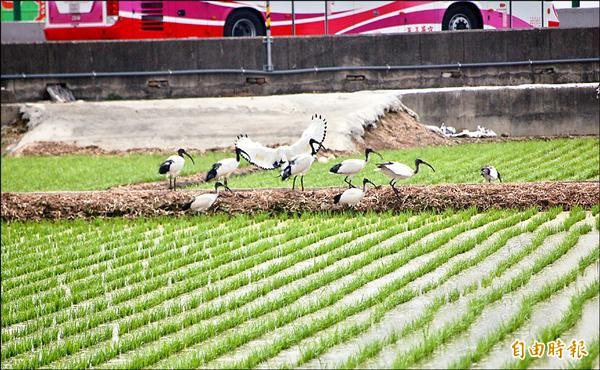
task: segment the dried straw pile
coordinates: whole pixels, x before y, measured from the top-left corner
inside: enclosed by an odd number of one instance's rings
[[[357,207],[358,211],[384,211],[460,209],[473,206],[483,210],[491,208],[514,208],[521,209],[534,206],[544,209],[561,205],[565,210],[577,205],[587,208],[600,203],[600,182],[542,182],[537,183],[487,184],[464,184],[421,186],[401,186],[401,197],[395,196],[389,186],[369,190],[363,202]],[[88,192],[21,193],[2,193],[1,198],[1,216],[3,220],[17,220],[62,219],[121,216],[128,217],[163,215],[183,215],[181,205],[203,191],[181,190],[176,191],[115,189],[106,191]],[[338,211],[347,208],[333,204],[333,196],[341,192],[342,188],[309,189],[303,192],[284,189],[237,190],[232,193],[224,192],[209,212],[247,213],[268,212]]]

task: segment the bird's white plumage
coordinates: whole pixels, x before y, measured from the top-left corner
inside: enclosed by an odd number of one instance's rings
[[[242,149],[247,155],[243,155],[249,162],[264,169],[274,169],[282,162],[286,162],[302,154],[311,153],[312,149],[309,142],[311,138],[322,143],[325,139],[326,135],[327,121],[320,116],[313,115],[310,125],[304,130],[299,140],[290,145],[285,145],[274,148],[270,148],[263,145],[244,136],[238,138],[235,144],[236,148]]]
[[[339,168],[336,172],[338,174],[349,175],[354,175],[358,173],[363,170],[367,162],[365,160],[357,159],[348,159],[341,162],[341,166]]]
[[[196,196],[190,207],[191,210],[198,212],[206,211],[208,209],[212,206],[218,197],[218,193],[209,193]]]
[[[380,165],[379,169],[389,177],[395,179],[404,179],[412,177],[415,171],[408,166],[402,163],[396,162],[390,162]]]
[[[181,156],[177,155],[173,155],[169,157],[168,157],[166,161],[172,161],[171,165],[169,166],[169,170],[167,173],[169,176],[174,177],[178,176],[181,171],[183,168],[185,163],[185,159]]]
[[[266,169],[273,169],[277,167],[277,163],[283,161],[287,161],[284,150],[280,147],[276,148],[270,148],[265,146],[246,137],[239,137],[235,144],[236,148],[242,149],[247,155],[242,154],[244,158],[254,165]]]
[[[315,159],[313,155],[304,153],[297,156],[292,159],[289,163],[291,168],[290,175],[292,176],[301,175],[305,175],[310,168]]]
[[[342,193],[338,202],[340,204],[344,204],[348,205],[353,206],[359,203],[364,197],[365,192],[362,189],[358,188],[349,188]]]
[[[499,179],[499,174],[496,168],[492,166],[487,166],[482,169],[482,175],[488,182],[495,181]]]
[[[231,175],[239,166],[239,162],[234,158],[227,158],[216,162],[220,164],[220,165],[217,170],[217,175],[216,177],[217,179]]]

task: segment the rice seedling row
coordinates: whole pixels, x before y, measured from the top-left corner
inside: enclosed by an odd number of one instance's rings
[[[366,331],[381,321],[386,314],[397,306],[397,302],[390,300],[375,308],[370,315],[359,322],[350,323],[311,340],[307,345],[300,348],[300,355],[297,361],[287,363],[292,367],[298,367],[324,353],[334,346],[347,341]],[[479,250],[477,254],[470,258],[453,261],[453,265],[445,269],[445,273],[435,282],[431,282],[423,287],[405,288],[405,292],[398,296],[406,300],[416,297],[419,293],[423,294],[441,286],[453,276],[479,263],[486,257],[497,251],[501,247],[510,239],[532,228],[536,228],[543,223],[555,217],[561,209],[554,209],[553,211],[538,216],[527,223],[530,220],[521,221],[527,226],[514,226],[505,231],[483,250]],[[414,320],[412,324],[405,327],[409,328],[419,327],[448,300],[438,296],[436,304],[430,306],[424,317]],[[346,362],[343,367],[354,367],[360,359],[356,358],[351,362]],[[371,347],[365,351],[373,351]],[[468,252],[459,256],[467,255]],[[271,362],[270,366],[276,364]],[[394,304],[387,303],[394,302]]]
[[[103,276],[95,276],[96,284],[92,285],[97,289],[102,291],[97,292],[96,296],[101,294],[112,293],[107,290],[106,283],[104,280],[101,284],[98,284],[98,280],[102,279],[103,281]],[[69,295],[70,301],[64,302],[63,300],[63,307],[58,307],[58,309],[64,308],[73,304],[76,304],[82,301],[82,299],[73,295]],[[163,252],[173,248],[174,244],[167,239],[167,243],[163,244],[159,243],[150,243],[156,248],[160,247],[163,251]],[[144,250],[139,246],[135,249],[139,259],[143,258],[145,256],[149,256],[152,252],[151,248]],[[119,292],[115,296],[111,298],[112,302],[118,303],[120,299]],[[108,260],[108,265],[112,270],[112,261],[117,261],[116,254],[115,252],[112,260]],[[134,286],[128,285],[126,290],[129,295]],[[125,265],[136,261],[135,259],[129,258],[129,261],[125,261]],[[36,313],[40,316],[39,309],[40,311],[39,305],[35,306]],[[227,233],[221,237],[226,239],[232,237]],[[27,311],[20,311],[21,316],[27,315]],[[193,254],[187,258],[199,258]],[[49,312],[42,312],[42,314],[49,314],[55,311]],[[231,233],[242,233],[239,231],[234,231]],[[213,241],[215,244],[222,241],[222,240],[217,241]],[[133,271],[139,273],[139,269]],[[176,248],[175,251],[178,251],[179,248]],[[206,247],[206,242],[203,246]],[[148,276],[143,276],[144,279]],[[236,235],[237,238],[240,235]],[[186,258],[184,256],[180,258]],[[122,285],[121,288],[125,288]],[[180,253],[179,253],[181,255],[185,255]],[[175,264],[177,261],[175,259]],[[9,307],[9,309],[13,307]]]
[[[515,278],[480,297],[473,298],[466,313],[441,329],[426,336],[422,344],[413,347],[408,351],[401,352],[392,363],[395,368],[405,368],[413,366],[419,361],[429,355],[438,347],[466,330],[481,313],[486,306],[496,301],[506,294],[518,288],[527,282],[532,276],[567,252],[570,248],[574,246],[579,236],[590,231],[589,225],[585,225],[571,232],[569,237],[551,254],[537,260],[531,271],[524,271]],[[534,303],[547,298],[553,293],[576,279],[580,267],[578,266],[569,273],[546,286],[539,292],[534,293],[527,297]],[[593,259],[583,259],[591,263]]]
[[[219,267],[221,270],[221,276],[227,276],[223,271],[227,265],[226,260],[220,259],[222,260],[217,260],[207,269],[197,268],[201,266],[194,266],[194,263],[186,266],[186,270],[178,271],[178,275],[179,274],[188,278],[194,278],[197,273],[195,274],[191,271],[187,271],[189,266],[189,270],[193,270],[202,271],[206,272],[211,270],[216,267]],[[248,251],[246,252],[238,254],[242,256],[249,255],[253,255],[258,251],[250,249],[251,244],[247,244],[244,248]],[[218,247],[222,251],[229,250],[228,254],[234,253],[238,248],[232,248],[228,245]],[[93,316],[90,316],[90,312],[88,312],[84,326],[85,328],[90,329],[90,321],[88,320],[93,320]],[[177,286],[173,285],[169,285],[171,294],[178,291]],[[320,226],[322,232],[320,236],[322,236],[329,231],[322,226]],[[287,239],[289,239],[286,243],[294,238],[291,237],[298,238],[295,234],[291,233],[287,233],[291,236]],[[143,301],[147,302],[152,299],[148,297],[144,297]],[[172,279],[176,283],[182,280],[182,277],[177,279]],[[243,267],[237,271],[246,271]],[[72,334],[68,330],[63,334]],[[195,260],[199,259],[194,257],[193,259]],[[165,301],[162,301],[161,304],[165,303]],[[215,283],[219,281],[216,279]],[[239,244],[243,246],[243,243]],[[209,277],[209,283],[210,281],[210,275]],[[207,263],[202,263],[205,265]],[[188,293],[189,291],[184,292]],[[149,307],[145,307],[146,309]]]
[[[211,360],[224,351],[224,348],[234,345],[238,346],[256,337],[270,327],[280,327],[300,317],[332,305],[346,296],[374,279],[380,278],[408,262],[409,258],[405,255],[386,265],[378,265],[375,269],[368,271],[362,271],[353,279],[338,290],[334,290],[325,296],[321,295],[316,300],[307,302],[303,300],[297,304],[298,308],[292,311],[288,306],[285,312],[277,311],[270,313],[270,318],[261,320],[263,329],[259,331],[256,326],[248,326],[246,338],[241,337],[239,328],[236,332],[237,336],[220,337],[216,343],[200,353],[194,350],[188,352],[190,358],[186,360],[177,355],[176,367],[182,366],[186,367],[190,366],[195,367]],[[399,241],[400,245],[391,245],[379,250],[369,250],[364,258],[346,266],[342,266],[342,270],[353,271],[368,265],[380,258],[403,249],[421,239],[432,232],[432,230],[424,230]],[[429,249],[441,245],[464,231],[464,223],[457,226],[452,227],[450,231],[441,237],[436,238],[436,242],[428,245]],[[474,221],[475,225],[468,224],[475,227],[480,226],[500,216],[491,214],[486,217]],[[350,314],[347,307],[336,314],[345,315]],[[360,304],[368,303],[373,304],[374,300],[370,299]],[[419,253],[413,250],[414,255]],[[353,309],[359,306],[355,305]]]
[[[401,330],[390,333],[386,336],[385,340],[376,340],[364,346],[362,351],[349,359],[340,366],[344,367],[355,366],[357,362],[363,361],[370,356],[373,356],[380,352],[382,346],[385,344],[395,343],[396,340],[406,334],[407,330],[411,330],[422,325],[426,316],[419,318],[415,318],[413,322],[408,324],[401,328]],[[445,279],[456,270],[453,268],[448,269],[448,274],[436,284],[423,287],[416,286],[406,292],[411,298],[420,291],[429,291],[444,281],[448,281]],[[449,293],[448,288],[446,288],[441,297],[444,302],[451,299],[454,296],[458,297],[457,293]],[[429,316],[439,308],[440,303],[438,301],[437,305],[430,306],[428,313]],[[458,289],[456,285],[453,285],[451,290],[455,290]],[[502,243],[502,237],[496,243]],[[495,249],[493,243],[490,248]],[[479,255],[474,259],[477,259],[481,256]],[[458,266],[463,262],[458,262]],[[544,220],[542,219],[537,222]],[[384,342],[389,341],[388,343]]]
[[[369,366],[401,338],[412,338],[422,325],[434,327],[408,358],[405,351],[396,352],[395,365],[416,366],[431,359],[477,324],[484,310],[529,281],[516,272],[528,271],[534,276],[574,248],[574,244],[598,225],[600,206],[587,213],[577,208],[557,226],[550,226],[561,210],[491,211],[478,214],[473,208],[460,212],[401,214],[310,213],[300,216],[205,216],[182,219],[105,220],[2,224],[2,242],[3,260],[10,268],[2,283],[2,366],[8,368],[56,368],[227,367],[312,366],[321,358],[331,356],[346,343],[361,341],[360,351],[345,352],[343,366]],[[385,337],[371,340],[368,334],[384,323],[392,312],[427,295],[425,307]],[[521,301],[518,312],[527,314],[562,290],[560,286],[535,291],[536,297]],[[528,323],[526,318],[503,327],[501,337],[479,338],[485,357],[489,346],[506,339],[518,328]],[[469,302],[460,320],[438,321],[441,312]],[[501,259],[500,254],[514,238],[529,234],[530,242]],[[569,233],[546,259],[537,250],[551,238]],[[581,318],[577,310],[570,319],[551,331],[564,333]],[[576,272],[598,261],[597,250],[583,259]],[[36,265],[39,272],[23,268],[20,264],[45,258],[50,260]],[[583,143],[578,150],[597,147],[597,143]],[[521,263],[538,255],[534,266]],[[476,360],[460,358],[471,366]],[[584,165],[574,159],[571,166]]]
[[[199,321],[207,319],[214,316],[223,314],[225,308],[232,310],[245,303],[243,300],[247,297],[242,297],[242,301],[243,302],[233,302],[229,306],[222,304],[216,307],[208,307],[204,306],[197,310],[189,310],[183,313],[191,320],[181,319],[183,324],[181,328],[171,322],[165,323],[169,326],[159,327],[153,326],[147,334],[148,339],[144,340],[152,342],[162,335],[156,333],[157,330],[163,330],[162,336],[172,333],[194,324]],[[264,296],[268,292],[273,290],[273,286],[262,286],[260,290],[254,294],[249,294],[250,301],[254,300],[255,298]],[[325,267],[333,261],[329,260],[321,264],[316,264],[311,268],[316,271]],[[332,242],[336,248],[348,241],[349,240],[336,240]],[[284,278],[285,284],[294,280],[288,278]],[[308,253],[303,258],[309,258],[314,253]],[[59,367],[63,366],[62,363]]]
[[[289,336],[283,335],[272,342],[265,343],[263,348],[253,349],[253,352],[245,359],[235,363],[227,363],[222,366],[227,368],[232,367],[253,367],[270,355],[277,349],[281,349],[281,344],[277,341],[284,341],[289,346],[282,348],[284,349],[295,343],[295,340],[291,340]],[[484,235],[489,235],[489,229],[495,229],[505,226],[506,220],[502,220],[499,222],[493,222],[481,227],[483,229],[475,237],[464,240],[460,240],[460,238],[455,238],[450,242],[446,242],[441,248],[439,247],[430,254],[444,255],[449,250],[451,250],[453,244],[459,244],[463,246],[470,242],[474,243]],[[310,328],[312,323],[306,323],[298,322],[296,328],[291,328],[287,329],[291,336],[298,336],[304,328]],[[435,256],[429,260],[420,261],[416,264],[421,267],[430,265],[439,256]],[[420,247],[419,243],[410,247],[412,248],[428,250],[426,246],[429,243],[425,240]],[[405,272],[405,276],[410,276],[416,272],[409,269]],[[415,261],[420,257],[427,256],[427,251],[411,261]],[[376,305],[370,309],[373,310],[378,307]],[[383,264],[388,264],[388,261],[382,261]],[[319,320],[312,318],[313,323]],[[527,218],[531,215],[525,214],[524,217]],[[207,367],[214,367],[210,363]],[[344,305],[347,305],[347,300],[344,301]],[[362,299],[366,299],[363,293]],[[432,243],[437,239],[433,238]],[[311,336],[316,333],[312,332]],[[328,314],[332,314],[330,311]],[[368,272],[363,273],[368,274]]]
[[[78,263],[78,265],[70,266],[65,266],[71,269],[79,269],[86,265],[79,265],[87,262],[84,258],[96,256],[99,251],[106,252],[114,251],[116,249],[123,250],[121,253],[128,251],[121,247],[121,244],[127,245],[142,241],[149,242],[156,235],[171,234],[172,230],[166,230],[159,224],[154,225],[152,229],[141,231],[144,229],[127,229],[125,234],[118,233],[106,233],[102,239],[98,240],[83,241],[77,240],[73,241],[72,238],[63,239],[59,245],[58,243],[49,251],[56,255],[56,259],[48,261],[41,262],[37,265],[28,267],[29,270],[25,274],[33,272],[40,274],[45,273],[59,274],[51,268],[64,267],[66,263],[71,262]],[[189,226],[189,221],[180,226],[180,232],[195,230],[199,232],[204,232],[210,230],[213,234],[222,231],[221,227],[214,228],[218,223],[208,222],[204,224]],[[74,248],[81,254],[65,253],[58,253],[59,250],[65,250],[67,246]],[[8,274],[4,277],[9,280],[23,275],[23,273],[17,273],[13,276]],[[91,244],[93,248],[86,248],[82,251],[78,247],[82,245],[89,245]],[[38,255],[29,256],[29,260],[37,260]],[[26,276],[27,280],[32,280],[32,276]],[[123,234],[128,236],[124,239],[120,238]],[[97,260],[92,260],[91,264],[97,263]],[[235,226],[243,227],[245,225],[241,224]],[[248,220],[246,224],[251,223]]]
[[[147,301],[146,299],[145,303]],[[209,281],[210,281],[210,280],[209,279]]]
[[[166,234],[173,236],[166,239],[164,233],[151,240],[152,234],[148,233],[144,239],[123,239],[112,242],[115,247],[112,254],[112,260],[105,257],[98,257],[100,253],[78,260],[79,264],[75,267],[65,266],[58,266],[60,270],[47,272],[50,276],[39,280],[23,278],[14,283],[18,289],[7,290],[6,294],[11,293],[10,298],[14,299],[12,295],[23,298],[40,290],[39,286],[46,287],[45,292],[48,293],[48,289],[59,284],[73,284],[78,282],[85,287],[90,286],[85,278],[98,274],[102,274],[103,286],[112,280],[111,275],[120,275],[129,264],[140,261],[140,253],[149,256],[145,261],[154,263],[154,259],[166,252],[175,253],[179,249],[174,250],[169,243],[178,242],[176,233]],[[129,248],[117,254],[116,249],[124,250],[120,246],[123,241],[127,244],[132,244],[134,248]],[[100,244],[100,251],[110,254],[110,250],[106,251],[106,244]],[[70,289],[76,292],[80,289],[75,285],[69,285]],[[207,233],[209,237],[222,231],[217,229],[213,232]],[[190,227],[183,230],[203,231],[194,227]],[[30,280],[31,284],[25,285],[20,280]],[[244,231],[246,226],[240,225]],[[97,260],[103,260],[100,264]],[[108,271],[109,276],[105,276]]]

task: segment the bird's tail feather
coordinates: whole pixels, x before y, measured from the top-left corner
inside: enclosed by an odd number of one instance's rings
[[[207,174],[206,179],[205,181],[207,182],[216,177],[217,175],[217,171],[215,169],[211,169]]]

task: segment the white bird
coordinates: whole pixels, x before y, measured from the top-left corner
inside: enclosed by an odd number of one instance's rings
[[[176,186],[176,178],[179,174],[183,168],[185,163],[184,154],[190,158],[195,165],[193,158],[183,149],[178,149],[177,155],[173,155],[167,158],[167,160],[160,165],[159,170],[159,174],[168,174],[169,178],[169,189],[175,190]]]
[[[243,153],[248,154],[239,148],[235,148],[236,158],[227,158],[219,161],[213,164],[211,170],[207,174],[205,181],[209,181],[214,178],[218,179],[216,180],[224,179],[224,185],[227,186],[227,178],[239,167],[240,161],[240,154]]]
[[[301,176],[301,182],[302,190],[304,190],[303,179],[304,175],[307,173],[315,159],[318,149],[323,148],[322,143],[319,142],[313,139],[309,139],[309,143],[312,149],[311,154],[303,153],[296,156],[289,161],[287,165],[281,173],[282,182],[294,175],[292,191],[295,189],[295,183],[297,176]],[[318,148],[314,148],[314,144],[318,144]]]
[[[396,162],[389,162],[378,164],[376,171],[381,171],[387,176],[392,178],[389,184],[392,188],[397,196],[399,195],[399,191],[394,186],[397,180],[405,179],[409,178],[418,173],[420,164],[424,164],[428,166],[435,172],[435,169],[431,165],[424,161],[420,159],[415,159],[415,171],[408,166],[402,163]]]
[[[219,187],[224,187],[226,190],[231,191],[228,187],[220,182],[216,182],[214,187],[215,189],[215,193],[207,193],[196,196],[193,200],[189,202],[184,204],[182,208],[184,210],[190,209],[196,212],[202,212],[207,210],[214,204],[218,197],[219,193]]]
[[[342,193],[334,196],[334,204],[346,204],[350,206],[355,206],[363,199],[366,192],[366,184],[369,183],[376,187],[379,187],[368,179],[364,177],[363,181],[363,185],[362,189],[360,188],[352,187],[346,190]]]
[[[242,149],[244,158],[254,165],[264,169],[271,170],[280,167],[285,163],[301,154],[307,154],[311,153],[313,149],[310,143],[311,139],[321,143],[325,140],[327,127],[327,120],[320,115],[314,114],[311,119],[311,123],[303,132],[300,139],[291,145],[285,145],[274,148],[270,148],[263,145],[248,138],[247,135],[238,136],[235,144],[236,148]]]
[[[331,167],[330,172],[337,174],[346,175],[344,181],[351,187],[353,186],[351,182],[354,175],[358,174],[365,167],[368,162],[370,153],[376,154],[383,159],[383,157],[378,153],[371,148],[367,148],[365,151],[365,160],[357,159],[349,159],[342,161],[342,162]]]
[[[498,180],[502,182],[500,173],[492,166],[487,166],[482,168],[481,169],[481,175],[485,178],[483,179],[487,180],[489,184],[492,181]]]

